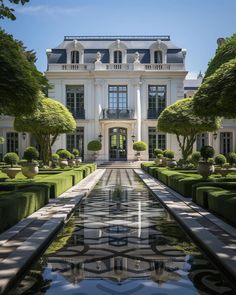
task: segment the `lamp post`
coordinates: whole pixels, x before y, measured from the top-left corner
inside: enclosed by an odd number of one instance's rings
[[[131,137],[132,139],[133,144],[135,140],[135,135],[133,134]]]
[[[27,139],[26,138],[26,133],[24,132],[23,131],[22,136],[23,140]]]
[[[100,131],[99,137],[98,135],[99,139],[100,143],[101,142],[103,137],[103,136]]]
[[[214,132],[213,135],[213,139],[216,140],[217,138],[217,134],[218,136],[217,132]]]

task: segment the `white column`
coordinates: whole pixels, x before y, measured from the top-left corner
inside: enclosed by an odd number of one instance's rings
[[[96,139],[97,140],[100,133],[101,132],[100,123],[99,119],[102,114],[102,102],[103,88],[104,80],[100,79],[96,79],[95,82],[95,94],[94,113],[94,138],[90,140]],[[91,105],[90,107],[92,108],[93,106]]]
[[[141,83],[139,80],[138,83],[136,85],[136,107],[137,123],[137,136],[136,140],[139,141],[141,140],[141,98],[140,89]]]

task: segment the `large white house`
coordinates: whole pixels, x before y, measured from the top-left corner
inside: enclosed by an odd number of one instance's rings
[[[66,36],[61,44],[55,48],[47,50],[48,66],[45,74],[52,86],[49,92],[48,96],[66,105],[71,111],[77,122],[77,128],[74,134],[60,136],[54,145],[53,149],[66,148],[70,150],[74,147],[79,149],[85,160],[89,159],[92,155],[87,150],[87,143],[94,139],[102,141],[102,149],[99,153],[99,160],[103,161],[112,160],[135,160],[135,153],[132,148],[133,141],[145,141],[149,147],[147,151],[143,153],[143,160],[153,159],[153,150],[157,147],[164,149],[168,148],[174,150],[178,158],[180,154],[175,136],[156,132],[156,125],[158,116],[165,107],[184,97],[184,82],[187,72],[185,66],[186,50],[174,45],[168,36],[83,36]],[[0,123],[0,135],[6,138],[6,143],[0,147],[2,154],[9,151],[17,151],[21,156],[25,147],[36,142],[29,134],[14,132],[13,127],[13,118],[7,117],[2,117]],[[224,127],[218,132],[219,136],[211,134],[200,134],[197,143],[197,149],[203,144],[212,144],[218,152],[226,153],[235,149],[235,122],[229,120],[224,123]]]

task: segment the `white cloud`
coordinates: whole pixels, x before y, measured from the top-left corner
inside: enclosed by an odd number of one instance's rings
[[[60,14],[66,15],[64,14],[69,15],[76,14],[82,11],[82,7],[70,7],[58,6],[40,5],[36,5],[34,6],[27,6],[19,7],[15,9],[18,13],[22,14],[31,15],[40,15],[44,14],[51,15],[62,15]]]

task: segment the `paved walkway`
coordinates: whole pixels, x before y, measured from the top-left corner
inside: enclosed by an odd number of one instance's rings
[[[0,235],[0,294],[6,294],[7,291],[10,285],[12,285],[30,263],[43,251],[50,241],[66,221],[75,208],[80,202],[93,188],[104,173],[106,169],[99,169],[94,172],[57,198],[50,201],[50,203],[31,215]]]
[[[167,209],[185,229],[192,238],[197,241],[210,257],[214,263],[223,269],[229,279],[235,282],[236,276],[236,229],[202,208],[196,205],[196,204],[185,198],[140,169],[135,169],[136,174],[143,180],[146,185]]]

